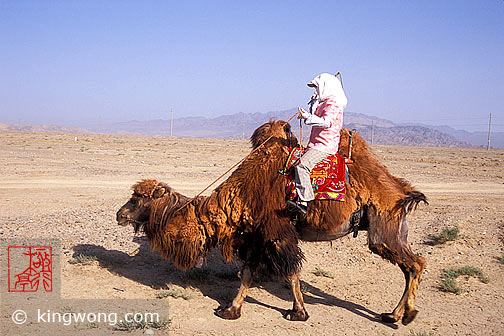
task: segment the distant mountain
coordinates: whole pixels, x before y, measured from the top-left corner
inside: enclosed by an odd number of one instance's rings
[[[488,132],[470,132],[463,130],[456,130],[451,127],[447,126],[428,126],[428,127],[450,135],[459,140],[463,140],[475,145],[478,146],[486,147],[488,143]],[[497,132],[493,131],[490,135],[491,146],[495,148],[504,148],[504,132]]]
[[[374,143],[392,145],[429,146],[454,147],[473,147],[469,142],[457,141],[454,137],[444,133],[424,127],[407,127],[397,126],[391,121],[358,113],[345,112],[344,119],[345,127],[357,129],[366,140],[371,141],[371,129],[374,120]],[[213,118],[195,117],[174,119],[172,135],[178,137],[206,137],[215,138],[248,139],[254,130],[271,118],[287,120],[296,113],[297,109],[249,114],[240,113]],[[152,120],[150,121],[132,121],[110,124],[103,130],[108,133],[140,135],[170,136],[170,120]],[[299,121],[295,118],[291,123],[295,135],[299,135]],[[309,126],[303,126],[305,144],[309,133]]]
[[[453,136],[430,128],[417,126],[397,126],[384,128],[375,126],[372,140],[372,127],[368,125],[364,126],[362,125],[350,124],[345,127],[357,129],[361,136],[370,143],[386,145],[426,146],[439,147],[475,147],[475,146],[467,142],[456,140]]]
[[[0,123],[0,130],[26,131],[31,132],[50,132],[73,133],[92,133],[88,129],[70,126],[64,126],[48,124],[6,124]]]
[[[298,109],[247,114],[239,113],[212,118],[200,117],[191,117],[174,119],[172,131],[170,121],[161,119],[145,121],[131,121],[115,123],[103,123],[85,128],[60,126],[56,125],[12,125],[0,124],[0,130],[15,130],[43,132],[98,133],[104,133],[128,135],[169,136],[171,134],[176,137],[195,137],[241,139],[248,139],[256,128],[271,118],[288,120]],[[371,142],[372,127],[374,123],[373,144],[419,146],[460,147],[486,147],[487,141],[487,134],[483,132],[471,132],[456,130],[447,126],[440,126],[396,124],[389,120],[357,113],[345,112],[344,119],[344,126],[350,129],[356,128],[367,141]],[[492,132],[492,148],[504,148],[504,132]],[[296,118],[291,121],[294,134],[299,135],[299,122]],[[306,143],[310,128],[303,125],[304,144]]]
[[[471,132],[463,130],[458,130],[446,125],[440,126],[427,125],[419,123],[400,123],[396,126],[416,126],[425,127],[431,129],[436,130],[449,135],[460,141],[467,142],[477,147],[482,147],[486,148],[488,143],[488,132]],[[490,141],[493,148],[504,148],[504,132],[499,132],[491,131]]]

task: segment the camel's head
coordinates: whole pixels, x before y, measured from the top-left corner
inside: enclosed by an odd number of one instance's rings
[[[159,251],[164,258],[168,259],[172,258],[176,266],[182,269],[187,269],[201,263],[205,254],[210,246],[207,242],[206,231],[194,217],[194,212],[192,212],[193,217],[187,215],[188,209],[195,210],[193,205],[186,207],[185,211],[181,211],[175,216],[178,210],[182,209],[190,199],[176,192],[166,184],[152,179],[144,179],[132,186],[133,194],[126,204],[122,206],[117,213],[117,223],[123,226],[132,224],[136,232],[144,231],[150,241],[151,248]],[[195,203],[201,201],[202,197],[195,199]]]
[[[117,213],[116,218],[119,225],[124,226],[131,224],[134,226],[136,233],[138,231],[149,221],[152,203],[155,200],[162,197],[166,192],[167,186],[152,179],[144,179],[132,186],[133,193],[128,202],[121,207]]]
[[[270,121],[257,128],[252,135],[250,139],[253,148],[256,148],[270,139],[270,141],[274,141],[278,142],[282,145],[287,146],[291,145],[296,147],[298,142],[296,137],[291,133],[291,128],[290,124],[282,120],[275,121],[271,119]]]

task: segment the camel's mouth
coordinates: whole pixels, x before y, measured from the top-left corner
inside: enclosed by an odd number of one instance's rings
[[[117,220],[119,226],[125,226],[132,225],[136,227],[139,227],[147,223],[147,221],[140,221],[133,219],[125,217],[124,217]]]

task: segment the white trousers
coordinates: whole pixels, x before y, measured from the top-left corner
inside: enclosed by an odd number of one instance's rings
[[[295,171],[295,180],[296,184],[297,194],[302,201],[309,201],[314,200],[314,194],[313,189],[310,178],[310,173],[313,168],[321,161],[330,155],[315,149],[309,149],[304,153],[300,159],[298,164],[294,167]]]

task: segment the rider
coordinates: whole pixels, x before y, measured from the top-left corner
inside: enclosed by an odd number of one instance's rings
[[[312,126],[310,137],[306,150],[295,167],[295,179],[298,198],[296,202],[288,201],[289,204],[294,206],[305,215],[307,208],[307,202],[314,200],[314,195],[310,177],[310,173],[315,165],[330,155],[335,154],[338,150],[341,129],[343,124],[343,111],[347,104],[347,100],[340,80],[334,75],[323,72],[306,85],[313,88],[315,92],[310,102],[310,112],[302,111],[298,118],[304,120],[305,124]]]

